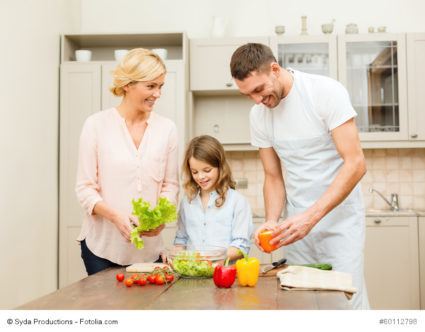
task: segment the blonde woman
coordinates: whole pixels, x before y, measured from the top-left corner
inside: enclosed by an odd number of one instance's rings
[[[226,160],[224,150],[220,142],[212,136],[205,135],[194,138],[188,145],[183,164],[183,169],[185,196],[180,205],[178,221],[178,228],[174,244],[178,246],[204,247],[215,246],[227,248],[227,255],[231,262],[243,256],[237,252],[241,249],[248,253],[250,246],[250,240],[253,232],[252,213],[247,199],[241,194],[235,190],[235,185],[230,168]]]
[[[177,205],[179,188],[178,173],[178,143],[176,126],[172,121],[153,112],[156,100],[160,98],[166,72],[165,65],[159,56],[147,49],[138,48],[130,51],[122,60],[114,71],[114,83],[110,90],[116,96],[122,96],[122,102],[118,107],[104,110],[92,115],[85,121],[80,138],[79,156],[76,189],[76,194],[85,212],[82,228],[77,240],[81,243],[82,257],[88,274],[90,275],[112,266],[127,265],[137,262],[148,262],[161,261],[162,240],[160,234],[164,225],[143,234],[145,246],[143,250],[137,250],[130,241],[130,233],[133,225],[138,225],[138,219],[132,215],[132,199],[142,198],[155,206],[160,196],[165,197]]]

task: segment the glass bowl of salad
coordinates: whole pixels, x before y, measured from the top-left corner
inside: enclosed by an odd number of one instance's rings
[[[167,250],[167,259],[176,273],[183,278],[208,278],[213,277],[215,266],[226,259],[227,248],[211,246],[199,247],[188,247],[176,246]]]

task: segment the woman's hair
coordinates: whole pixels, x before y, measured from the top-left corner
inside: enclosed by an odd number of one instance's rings
[[[115,96],[119,97],[125,95],[123,87],[130,83],[133,83],[139,81],[150,81],[155,79],[161,75],[166,73],[166,68],[161,58],[157,54],[150,50],[141,48],[136,48],[129,51],[124,57],[112,73],[114,78],[113,85],[110,90]]]
[[[231,59],[230,66],[231,73],[232,77],[237,79],[241,81],[245,79],[252,71],[262,71],[269,70],[269,65],[273,62],[277,62],[275,57],[271,49],[267,46],[262,44],[256,43],[249,43],[239,47],[233,54]]]
[[[220,142],[212,136],[206,135],[202,135],[192,139],[186,150],[182,168],[184,182],[183,187],[189,200],[192,201],[195,197],[199,189],[199,185],[194,180],[191,173],[189,161],[192,157],[198,160],[218,168],[218,177],[214,188],[219,196],[215,202],[216,207],[221,207],[224,203],[226,194],[229,188],[235,189],[235,182],[232,176],[231,170],[226,160],[224,150]]]

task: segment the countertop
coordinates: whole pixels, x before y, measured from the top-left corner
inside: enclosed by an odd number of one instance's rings
[[[425,211],[419,210],[406,209],[402,209],[398,211],[386,210],[373,209],[370,209],[366,210],[366,217],[385,216],[421,216],[421,217],[425,216]],[[258,213],[253,213],[253,218],[265,219],[265,213],[263,212],[256,212]]]
[[[256,287],[241,287],[236,280],[232,288],[215,288],[212,278],[204,279],[187,279],[181,278],[168,285],[151,285],[126,287],[123,282],[117,282],[115,278],[116,273],[125,272],[125,268],[110,268],[85,278],[59,290],[21,306],[15,309],[22,310],[129,310],[146,309],[151,310],[166,309],[191,310],[248,309],[261,310],[265,309],[312,310],[325,310],[350,309],[350,305],[343,292],[335,291],[288,291],[280,290],[277,277],[260,277]],[[126,277],[132,274],[126,273]]]

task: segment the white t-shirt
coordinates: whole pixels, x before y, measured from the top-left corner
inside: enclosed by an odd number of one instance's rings
[[[322,123],[323,127],[330,131],[344,123],[357,115],[351,104],[348,93],[344,86],[339,82],[331,78],[324,76],[310,74],[291,70],[294,77],[294,83],[288,95],[274,108],[270,109],[261,103],[253,106],[250,113],[251,144],[256,147],[265,148],[272,147],[271,137],[270,139],[271,112],[273,112],[273,118],[274,140],[294,140],[312,138],[319,136],[323,133],[323,129],[319,128],[316,122],[308,114],[304,107],[304,104],[295,86],[295,81],[302,80],[302,84],[299,85],[303,92],[309,96],[313,109],[314,116]]]

